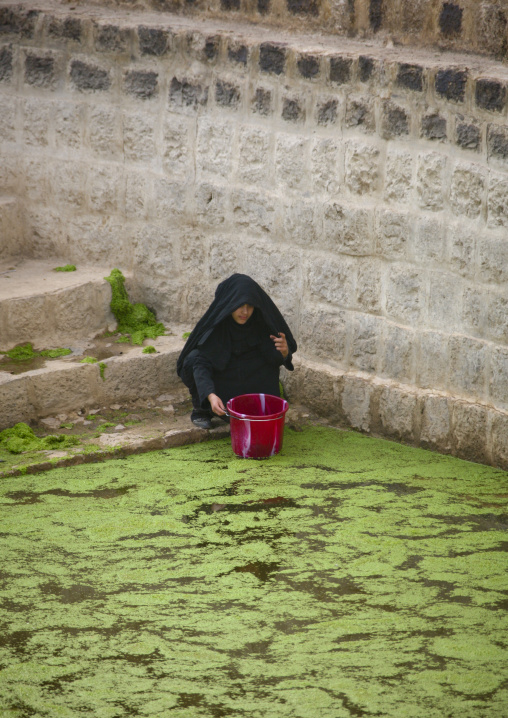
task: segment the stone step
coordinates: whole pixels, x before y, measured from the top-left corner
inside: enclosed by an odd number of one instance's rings
[[[31,342],[36,349],[43,349],[72,346],[75,342],[95,335],[107,328],[117,326],[110,309],[111,288],[104,278],[110,274],[112,268],[80,266],[73,272],[56,272],[53,268],[67,264],[57,259],[44,260],[26,259],[22,260],[4,259],[0,265],[0,351],[7,351],[16,345]]]
[[[184,344],[182,337],[185,327],[174,327],[172,335],[146,341],[155,347],[156,353],[144,355],[140,346],[123,345],[125,353],[104,360],[105,366],[102,379],[99,364],[82,364],[75,355],[48,361],[45,367],[15,375],[0,371],[0,430],[11,426],[20,421],[27,422],[56,414],[131,401],[140,398],[154,398],[164,393],[171,393],[183,400],[189,394],[176,374],[176,360]]]

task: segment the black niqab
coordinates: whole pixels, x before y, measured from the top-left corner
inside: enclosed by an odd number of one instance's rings
[[[208,309],[192,331],[177,361],[177,373],[180,375],[185,357],[193,350],[198,348],[206,354],[215,368],[222,369],[226,366],[232,351],[232,329],[229,322],[224,322],[233,312],[244,304],[250,304],[257,310],[243,328],[256,335],[261,331],[264,323],[272,335],[277,335],[281,332],[285,334],[290,354],[296,353],[297,345],[289,328],[277,307],[267,293],[249,276],[242,274],[234,274],[219,284],[216,290],[214,300]]]

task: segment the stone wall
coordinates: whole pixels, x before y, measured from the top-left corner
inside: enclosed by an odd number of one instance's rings
[[[492,60],[332,38],[293,36],[266,28],[200,21],[163,14],[138,14],[80,6],[72,12],[52,4],[29,9],[0,3],[0,190],[6,203],[22,202],[17,231],[24,252],[43,257],[53,254],[72,262],[101,263],[133,272],[136,295],[169,321],[192,323],[209,303],[216,283],[234,271],[249,272],[276,298],[298,337],[303,364],[287,384],[293,395],[355,427],[475,459],[508,466],[508,152],[507,100],[508,68]]]

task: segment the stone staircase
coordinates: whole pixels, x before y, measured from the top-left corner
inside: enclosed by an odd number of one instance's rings
[[[5,259],[0,264],[0,352],[28,342],[37,350],[65,347],[72,349],[72,355],[43,361],[43,366],[16,373],[0,368],[0,430],[19,422],[33,422],[49,416],[157,396],[169,392],[184,399],[184,388],[176,374],[176,359],[184,343],[182,333],[190,327],[167,327],[173,334],[144,342],[154,346],[157,353],[143,354],[142,347],[102,340],[100,360],[106,365],[102,375],[98,364],[80,363],[82,358],[98,349],[96,337],[108,329],[113,330],[117,324],[110,310],[111,287],[103,278],[109,275],[111,267],[78,266],[76,272],[55,272],[53,268],[66,263],[56,260],[21,260]],[[126,274],[126,286],[129,291],[129,278]]]

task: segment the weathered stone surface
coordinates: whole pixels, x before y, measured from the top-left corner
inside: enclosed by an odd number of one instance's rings
[[[486,180],[486,174],[484,169],[480,165],[466,164],[458,164],[454,170],[452,175],[450,187],[450,205],[455,214],[472,218],[476,218],[480,215],[485,190]]]
[[[170,49],[170,33],[160,28],[155,27],[139,26],[137,31],[140,53],[144,55],[160,57],[166,54]]]
[[[232,125],[214,121],[209,119],[203,119],[198,125],[196,164],[200,171],[214,175],[224,177],[229,177],[231,170],[232,147],[233,135],[233,129]]]
[[[415,331],[386,322],[384,324],[384,336],[382,348],[380,369],[382,374],[387,377],[405,383],[412,383],[414,379],[415,347]]]
[[[450,450],[451,446],[451,413],[450,400],[446,397],[427,395],[422,398],[422,412],[420,441],[423,447],[446,452]]]
[[[390,387],[381,390],[379,400],[379,417],[382,429],[384,434],[399,440],[406,441],[413,441],[415,436],[414,428],[416,423],[417,403],[416,395],[400,389]]]
[[[214,35],[206,38],[203,49],[203,55],[207,61],[212,62],[218,58],[220,50],[220,36]]]
[[[423,69],[420,65],[416,65],[405,63],[401,63],[398,68],[396,81],[399,86],[418,92],[423,91]]]
[[[416,260],[426,262],[430,260],[437,262],[443,262],[445,255],[445,247],[444,228],[442,220],[432,217],[426,217],[424,216],[417,221],[414,239],[414,252]]]
[[[491,292],[488,301],[488,309],[487,320],[488,332],[493,339],[504,344],[508,344],[508,297],[506,292],[499,294],[496,292]]]
[[[355,313],[352,317],[351,326],[351,338],[350,357],[351,365],[355,368],[362,371],[373,373],[378,369],[381,339],[382,335],[382,319],[368,314]]]
[[[476,269],[474,261],[477,232],[472,228],[465,224],[454,224],[449,225],[447,229],[447,242],[451,268],[463,276],[470,277],[474,276]]]
[[[332,56],[330,59],[330,65],[329,76],[331,82],[339,85],[347,83],[351,80],[352,68],[352,59],[350,58],[338,56]]]
[[[151,71],[145,71],[133,70],[124,73],[124,91],[129,94],[143,100],[154,98],[158,95],[158,73]]]
[[[406,109],[391,100],[386,100],[383,104],[382,127],[382,136],[387,139],[408,135],[410,130],[410,116]]]
[[[95,25],[94,30],[94,43],[95,49],[99,52],[118,53],[126,52],[129,48],[131,41],[131,32],[129,28],[122,28],[117,25],[106,24],[104,25]]]
[[[367,255],[372,252],[373,244],[372,219],[368,210],[333,202],[326,205],[324,211],[324,242],[328,248],[349,254],[360,255]]]
[[[124,222],[113,219],[106,219],[89,214],[85,215],[74,214],[73,219],[66,224],[65,230],[68,243],[74,247],[72,260],[77,264],[84,261],[94,264],[99,264],[103,266],[125,266],[134,251],[130,243],[130,236],[126,232]]]
[[[149,199],[151,195],[151,188],[149,188],[147,179],[144,173],[130,170],[125,172],[125,199],[124,208],[125,216],[132,219],[146,219]]]
[[[370,405],[373,388],[370,383],[358,377],[350,376],[346,375],[344,378],[343,389],[341,396],[342,407],[346,420],[352,427],[362,431],[369,431],[371,422]]]
[[[508,414],[490,412],[493,414],[492,423],[492,458],[494,465],[498,466],[506,470],[508,469]]]
[[[262,43],[259,50],[259,67],[263,72],[270,73],[277,75],[283,74],[285,70],[286,54],[286,50],[282,45],[278,45],[271,43]]]
[[[51,189],[58,204],[75,209],[82,209],[85,204],[85,192],[87,184],[87,168],[84,163],[70,162],[61,162],[53,168],[53,172],[50,175]],[[95,168],[90,168],[90,174],[91,188],[93,193],[94,171]],[[116,197],[116,187],[113,188],[109,187],[109,196],[111,200],[111,189]]]
[[[270,137],[269,133],[261,129],[245,126],[240,130],[239,137],[239,176],[242,181],[253,183],[264,183],[269,177],[270,164],[269,159],[270,141]]]
[[[55,141],[58,146],[76,149],[82,147],[85,127],[85,113],[86,109],[84,105],[68,103],[59,103],[55,106],[54,117],[54,123]]]
[[[233,220],[238,226],[247,228],[251,232],[261,231],[264,232],[272,232],[275,220],[276,208],[274,201],[269,195],[256,192],[250,192],[242,190],[237,190],[231,194],[231,206],[233,214]]]
[[[282,185],[288,188],[295,189],[308,186],[308,176],[307,172],[308,164],[307,158],[308,146],[308,141],[305,137],[279,134],[276,139],[275,164],[276,179]]]
[[[311,148],[311,161],[312,183],[315,190],[320,193],[323,192],[327,194],[336,192],[339,185],[339,168],[338,164],[339,152],[339,146],[336,140],[330,138],[326,139],[314,139]]]
[[[473,121],[469,121],[459,117],[456,123],[456,142],[461,148],[476,151],[480,150],[481,142],[481,131],[477,124]]]
[[[154,203],[155,215],[158,219],[165,220],[173,220],[185,211],[185,186],[168,178],[155,177],[154,180],[154,194],[153,199]]]
[[[486,343],[465,336],[450,336],[450,389],[459,395],[485,399],[486,393],[486,376],[488,352]]]
[[[197,187],[196,192],[196,208],[197,214],[200,220],[205,223],[215,227],[223,224],[225,220],[226,205],[225,207],[226,197],[223,189],[213,185],[206,183]]]
[[[37,147],[43,147],[48,145],[51,116],[51,105],[46,102],[37,100],[34,98],[25,101],[23,108],[23,138],[26,145]]]
[[[319,125],[326,126],[337,122],[338,107],[339,105],[338,100],[334,98],[329,99],[323,98],[319,102],[317,108],[317,121]]]
[[[429,322],[431,326],[437,329],[445,329],[452,331],[457,327],[460,317],[462,284],[453,273],[441,271],[434,271],[429,278],[428,315]]]
[[[20,378],[17,379],[8,383],[0,383],[0,403],[2,410],[0,417],[0,429],[10,428],[20,421],[29,422],[36,412],[27,390],[27,383]]]
[[[508,160],[508,130],[505,126],[489,125],[487,133],[487,149],[489,157],[492,157],[504,161]]]
[[[4,46],[0,48],[0,82],[8,82],[12,79],[13,71],[13,51],[11,46]]]
[[[239,87],[232,83],[221,80],[217,80],[215,87],[215,100],[218,106],[235,109],[240,105],[241,99],[241,92]]]
[[[320,58],[317,56],[304,53],[299,56],[297,60],[297,69],[299,74],[306,79],[314,79],[320,74]]]
[[[476,81],[475,88],[475,101],[477,106],[490,111],[497,112],[501,112],[505,106],[507,93],[506,86],[497,81],[484,78],[481,78]]]
[[[83,25],[81,19],[76,17],[68,17],[64,19],[52,17],[48,28],[49,36],[57,38],[63,38],[79,42],[81,41],[83,32]]]
[[[77,90],[82,91],[108,91],[111,85],[111,79],[107,70],[103,69],[96,65],[86,63],[79,60],[74,60],[71,62],[70,75],[71,81]]]
[[[300,381],[302,400],[312,411],[316,411],[325,417],[340,421],[342,417],[340,401],[341,377],[328,368],[325,372],[319,365],[306,361],[306,365],[300,369],[302,375]]]
[[[489,392],[491,401],[496,406],[508,410],[508,347],[492,347],[491,351],[490,366],[490,373]]]
[[[302,123],[305,121],[305,104],[302,97],[296,96],[291,97],[287,96],[283,98],[282,105],[282,109],[281,118],[289,122]]]
[[[356,285],[356,302],[361,311],[372,313],[380,313],[382,309],[383,275],[382,265],[378,259],[364,259],[358,267],[358,271]]]
[[[414,162],[413,157],[410,153],[402,152],[394,152],[388,151],[385,162],[385,172],[384,195],[386,200],[397,202],[405,202],[412,196],[412,179]]]
[[[502,283],[508,281],[508,242],[505,234],[491,234],[482,233],[477,239],[478,249],[478,259],[480,275],[480,279],[485,282],[494,283]]]
[[[308,15],[315,16],[319,14],[319,0],[286,0],[287,10],[288,8],[289,12],[295,15]]]
[[[318,229],[315,207],[312,202],[298,200],[297,202],[286,204],[284,208],[284,236],[289,245],[294,243],[307,248],[312,248],[316,246],[317,238],[320,233]]]
[[[179,109],[191,111],[196,111],[199,107],[207,104],[208,98],[208,88],[202,79],[184,77],[180,81],[177,77],[173,77],[170,84],[169,96],[169,100],[173,109]]]
[[[43,201],[48,196],[49,188],[49,179],[47,169],[47,165],[43,160],[37,159],[25,159],[23,163],[23,172],[21,182],[24,196],[32,202],[37,204]]]
[[[358,62],[358,77],[361,82],[366,82],[373,77],[375,66],[375,62],[373,58],[368,56],[360,55]]]
[[[306,356],[327,361],[331,360],[338,363],[345,363],[347,335],[347,320],[344,312],[330,311],[305,307],[301,313],[300,322],[299,345]]]
[[[386,308],[387,314],[395,319],[412,324],[416,323],[420,318],[422,313],[424,302],[424,281],[421,272],[410,265],[394,264],[391,268],[388,277],[386,291]]]
[[[114,157],[120,155],[123,146],[121,127],[121,119],[117,109],[113,108],[93,107],[88,118],[88,133],[90,145],[94,152],[104,157]]]
[[[381,210],[377,215],[376,248],[377,252],[384,258],[392,258],[403,259],[407,258],[408,252],[408,247],[411,246],[411,241],[413,233],[412,223],[410,215],[405,212],[397,212],[389,210]]]
[[[259,87],[255,91],[251,103],[251,108],[253,112],[263,116],[267,116],[273,112],[273,99],[271,90]]]
[[[448,385],[449,363],[449,350],[448,345],[449,339],[449,335],[442,332],[424,331],[419,334],[418,349],[418,359],[416,369],[417,377],[416,381],[417,385],[425,389],[430,389],[441,390],[446,389]]]
[[[464,101],[466,84],[468,75],[467,71],[455,69],[437,70],[435,81],[435,87],[437,94],[448,100],[460,103]]]
[[[447,125],[446,118],[436,112],[433,112],[426,114],[422,117],[421,128],[421,136],[431,140],[444,141],[447,137]]]
[[[356,127],[367,133],[372,133],[375,128],[375,118],[372,100],[367,97],[350,97],[348,96],[346,100],[346,112],[345,123],[347,127]]]
[[[228,59],[232,62],[237,63],[241,65],[246,65],[248,61],[249,57],[249,48],[245,45],[240,43],[234,42],[230,42],[228,49]]]
[[[12,34],[19,35],[24,38],[32,38],[34,34],[37,22],[40,14],[40,10],[25,9],[21,6],[15,7],[8,7],[0,8],[0,33]]]
[[[123,117],[123,148],[124,154],[127,159],[140,162],[150,160],[157,154],[156,145],[156,118],[146,112],[141,112],[137,113],[125,113]]]
[[[487,303],[488,299],[484,288],[465,286],[463,291],[462,304],[462,323],[465,331],[479,337],[484,337],[487,324]]]
[[[416,185],[419,206],[423,208],[436,211],[442,208],[444,203],[443,203],[446,162],[445,156],[435,153],[421,154],[418,158],[417,181],[417,187]]]
[[[162,161],[164,170],[172,176],[192,177],[194,165],[191,144],[191,134],[187,121],[176,116],[169,115],[166,120],[163,137],[162,146]]]
[[[449,2],[444,2],[441,7],[439,18],[439,28],[444,37],[452,37],[460,33],[462,28],[462,21],[463,9],[457,4]]]
[[[308,291],[316,300],[329,302],[336,307],[349,307],[353,295],[354,281],[355,277],[354,264],[350,258],[342,257],[325,258],[318,256],[307,266],[307,281]]]
[[[477,28],[482,48],[498,57],[499,58],[506,54],[506,37],[507,23],[506,10],[502,7],[493,3],[482,3],[480,9],[479,27]]]
[[[54,89],[57,78],[55,56],[46,54],[38,55],[29,52],[25,58],[24,79],[26,83],[32,86],[49,89]]]
[[[485,463],[488,459],[487,444],[487,410],[480,406],[464,402],[455,402],[453,406],[452,419],[452,426],[455,454],[464,459]]]
[[[488,213],[487,222],[489,227],[508,227],[508,204],[507,200],[508,194],[508,179],[505,175],[497,174],[491,174],[488,190],[487,207]]]
[[[238,259],[235,245],[231,243],[225,242],[223,237],[212,239],[210,247],[209,260],[209,269],[211,278],[219,282],[226,278],[235,272],[238,267]]]
[[[351,192],[361,195],[375,192],[378,190],[380,181],[380,154],[378,148],[372,145],[351,142],[346,145],[345,166],[345,173],[346,185]]]
[[[16,106],[14,103],[9,105],[7,103],[0,105],[0,135],[4,142],[15,142],[16,138],[16,128],[17,124],[16,119]]]

